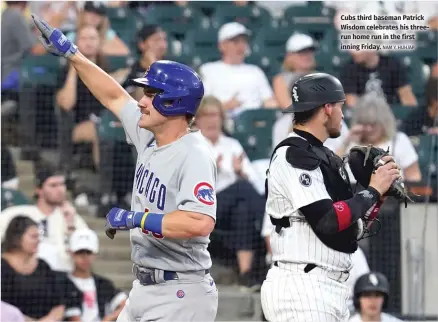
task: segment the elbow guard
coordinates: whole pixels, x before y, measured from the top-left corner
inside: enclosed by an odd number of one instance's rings
[[[368,189],[356,194],[350,199],[333,203],[332,201],[328,199],[322,200],[307,206],[301,208],[300,210],[314,230],[316,232],[325,235],[330,235],[345,230],[362,218],[366,221],[375,218],[380,206],[380,195],[374,188],[370,187]]]

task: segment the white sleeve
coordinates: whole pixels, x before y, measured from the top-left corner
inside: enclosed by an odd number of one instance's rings
[[[278,193],[284,196],[284,198],[291,201],[292,205],[293,211],[298,211],[300,208],[321,200],[327,199],[331,199],[325,187],[322,173],[320,168],[310,171],[295,168],[287,162],[286,157],[277,156],[271,164],[270,171],[268,179],[269,185],[268,193]],[[282,205],[278,204],[276,207],[273,205],[280,213]]]
[[[263,220],[262,228],[261,232],[261,236],[264,238],[270,236],[271,232],[274,227],[271,222],[269,216],[267,212],[265,212]]]
[[[258,67],[257,66],[258,80],[258,89],[260,93],[260,96],[263,101],[272,98],[274,95],[272,89],[266,76],[262,70]]]
[[[399,132],[396,135],[395,145],[393,149],[393,155],[396,162],[402,169],[405,169],[413,164],[418,161],[418,155],[411,141],[405,133]]]

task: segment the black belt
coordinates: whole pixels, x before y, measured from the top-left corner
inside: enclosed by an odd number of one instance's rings
[[[306,273],[308,273],[312,270],[318,266],[314,264],[307,264],[304,269],[305,274]],[[278,267],[278,263],[276,260],[274,263],[274,266]]]
[[[140,270],[135,264],[134,269],[134,274],[137,278],[139,280],[140,284],[145,286],[158,284],[158,283],[155,279],[155,270],[153,269],[145,271]],[[178,274],[177,272],[164,270],[163,273],[163,281],[177,280],[179,279]],[[209,274],[211,272],[208,268],[206,271],[205,269],[205,275]]]

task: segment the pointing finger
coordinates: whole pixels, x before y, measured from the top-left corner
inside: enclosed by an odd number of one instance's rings
[[[33,14],[31,16],[36,26],[40,31],[46,38],[49,38],[53,30],[53,28],[48,25],[44,20],[40,19],[37,15]]]

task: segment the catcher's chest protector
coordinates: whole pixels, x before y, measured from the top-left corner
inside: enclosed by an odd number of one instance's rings
[[[313,145],[298,137],[292,137],[284,140],[275,148],[274,153],[280,146],[289,146],[286,156],[287,161],[295,168],[306,170],[314,170],[319,167],[322,173],[326,190],[334,202],[349,199],[353,197],[353,193],[349,178],[342,159],[329,149],[323,146],[322,147]],[[346,253],[352,253],[356,251],[357,247],[357,231],[358,229],[356,225],[353,225],[347,229],[332,235],[325,235],[317,234],[318,238],[327,246],[335,250]],[[267,179],[266,181],[266,193],[267,191]]]

